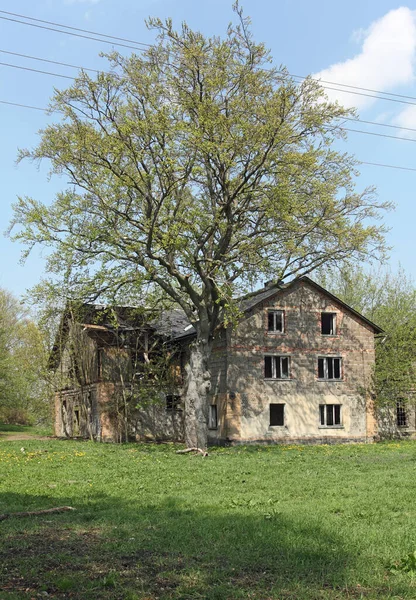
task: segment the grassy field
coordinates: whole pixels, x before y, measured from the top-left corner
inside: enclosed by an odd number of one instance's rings
[[[0,442],[0,513],[33,510],[69,504],[77,510],[73,512],[0,521],[0,599],[14,600],[45,598],[149,600],[176,600],[277,599],[281,600],[416,599],[416,560],[408,555],[416,550],[416,443],[408,442],[371,445],[303,447],[245,447],[213,450],[208,458],[175,454],[173,445],[104,445],[76,441],[31,440]]]

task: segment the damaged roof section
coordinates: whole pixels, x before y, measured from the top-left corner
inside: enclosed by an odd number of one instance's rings
[[[141,307],[127,306],[119,306],[111,307],[101,304],[86,304],[80,306],[75,319],[80,324],[92,335],[116,336],[124,332],[145,331],[170,341],[178,341],[193,337],[197,334],[195,328],[191,323],[182,309],[176,308],[166,310],[156,316],[153,310]],[[304,283],[314,288],[351,313],[370,327],[376,334],[383,333],[382,329],[308,277],[303,276],[289,283],[277,282],[268,282],[266,286],[239,299],[241,309],[243,313],[250,312],[259,305],[282,292],[289,290],[296,285]],[[69,323],[72,318],[71,311],[67,309],[61,322],[60,331],[51,354],[50,365],[56,365],[57,356],[69,329]]]

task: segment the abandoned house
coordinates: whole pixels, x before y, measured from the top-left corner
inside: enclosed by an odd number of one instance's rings
[[[241,299],[243,317],[235,328],[218,327],[210,364],[211,386],[207,418],[210,443],[289,442],[325,443],[356,441],[371,441],[380,435],[379,424],[374,413],[370,391],[375,355],[374,336],[382,333],[381,329],[307,277],[303,277],[288,284],[272,284]],[[55,429],[57,436],[82,436],[102,440],[139,439],[183,440],[184,408],[181,395],[189,346],[196,333],[180,310],[168,311],[156,322],[131,308],[118,307],[112,311],[112,320],[104,306],[84,305],[77,318],[66,315],[61,324],[59,340],[52,353],[51,364],[57,374]],[[396,429],[408,434],[415,433],[414,414],[409,415],[404,407],[398,405],[395,423]],[[141,388],[154,390],[156,398],[140,393]],[[133,390],[138,390],[139,401]],[[157,364],[157,369],[147,367]]]

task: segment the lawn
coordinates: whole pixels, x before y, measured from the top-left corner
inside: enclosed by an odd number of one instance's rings
[[[0,522],[0,599],[12,600],[45,598],[149,600],[199,600],[254,599],[261,600],[416,599],[416,561],[406,558],[416,550],[416,506],[415,499],[416,443],[408,442],[367,445],[303,447],[299,446],[238,447],[213,450],[208,457],[175,454],[173,445],[108,445],[74,441],[30,440],[23,442],[0,442],[0,513],[31,510],[68,505],[77,510],[66,513],[23,518],[11,518]]]

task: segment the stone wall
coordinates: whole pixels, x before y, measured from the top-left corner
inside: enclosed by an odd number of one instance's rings
[[[285,291],[281,291],[253,310],[230,335],[228,351],[227,378],[228,399],[234,398],[235,408],[228,411],[228,422],[234,422],[234,427],[229,428],[228,437],[230,441],[238,442],[321,441],[371,441],[376,433],[376,424],[369,406],[369,391],[374,360],[374,333],[372,328],[345,308],[306,282],[299,282]],[[290,377],[286,379],[265,379],[264,358],[266,354],[290,357]],[[318,359],[320,357],[341,357],[342,378],[338,380],[323,380],[318,378]],[[341,405],[341,425],[326,427],[320,424],[320,405]],[[270,309],[284,310],[284,332],[269,332],[267,316]],[[336,329],[333,335],[321,335],[321,312],[336,313]],[[284,404],[284,425],[270,426],[270,404]]]

